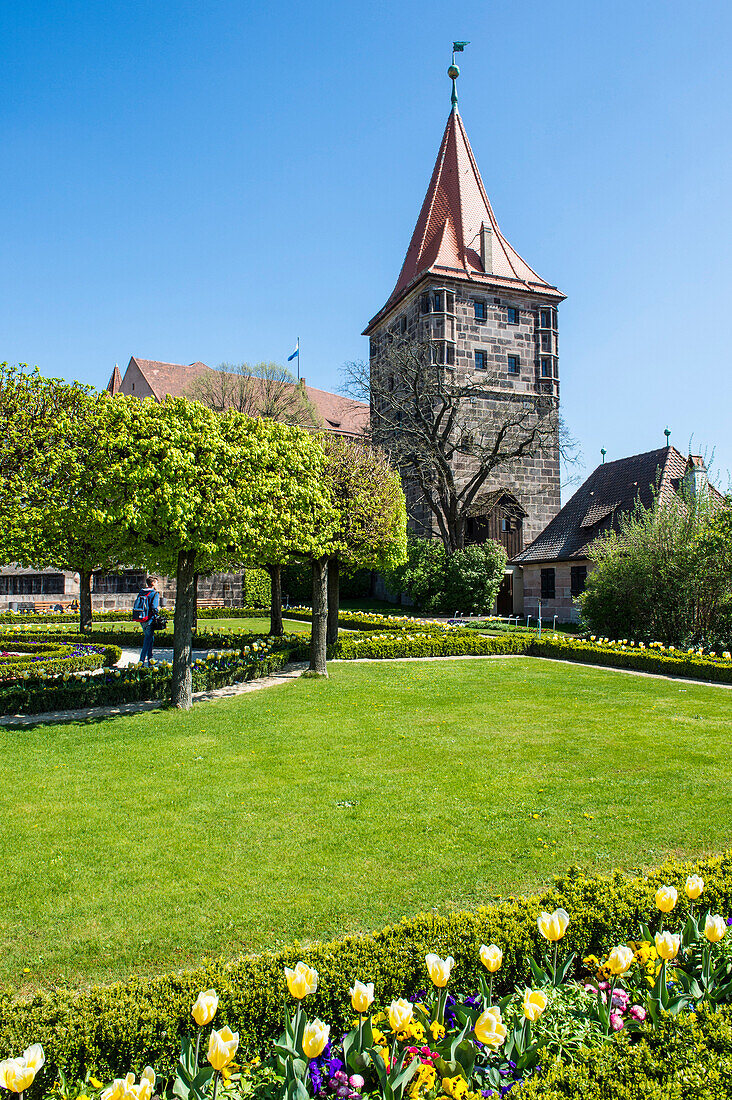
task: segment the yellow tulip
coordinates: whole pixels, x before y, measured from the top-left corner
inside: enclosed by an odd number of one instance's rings
[[[490,973],[494,973],[498,971],[502,964],[502,951],[497,945],[491,944],[490,946],[482,945],[480,949],[480,959],[482,963]]]
[[[16,1093],[23,1093],[32,1083],[37,1073],[45,1062],[45,1056],[41,1044],[35,1044],[27,1048],[22,1056],[0,1062],[0,1087]]]
[[[357,980],[354,983],[354,987],[350,990],[352,1007],[358,1013],[363,1013],[367,1012],[374,999],[374,982],[365,984]]]
[[[634,953],[632,949],[626,946],[617,946],[609,953],[604,967],[613,975],[620,977],[626,974],[632,965],[634,960]]]
[[[285,974],[289,991],[295,999],[301,1000],[306,996],[315,992],[318,984],[318,973],[302,961],[297,963],[294,969],[285,968]]]
[[[483,1012],[476,1022],[474,1027],[475,1035],[479,1041],[494,1050],[498,1049],[506,1039],[507,1029],[502,1020],[500,1008],[496,1006],[490,1008]]]
[[[704,890],[704,881],[699,875],[692,875],[687,878],[685,885],[685,890],[688,898],[693,901],[698,899]]]
[[[218,997],[214,989],[199,993],[199,994],[192,1008],[192,1016],[199,1027],[207,1026],[213,1019],[216,1013],[218,1005]]]
[[[723,939],[726,933],[726,924],[723,918],[719,915],[713,916],[711,914],[706,916],[704,931],[704,935],[710,943],[718,943]]]
[[[560,908],[551,913],[543,912],[538,917],[537,922],[540,933],[548,940],[552,942],[557,942],[562,939],[565,934],[569,921],[569,915],[564,909]]]
[[[427,954],[425,960],[430,977],[434,985],[438,988],[444,988],[448,983],[452,969],[454,965],[454,959],[450,956],[443,960],[437,954]]]
[[[676,905],[677,899],[677,890],[671,886],[662,886],[657,891],[655,897],[655,904],[660,911],[666,914],[670,913]]]
[[[525,1017],[531,1022],[535,1022],[545,1009],[548,1002],[547,996],[541,990],[533,991],[526,988],[523,1001],[523,1012]]]
[[[387,1015],[390,1027],[393,1032],[401,1031],[409,1025],[413,1019],[413,1007],[411,1003],[402,998],[391,1002],[387,1009]]]
[[[148,1066],[142,1071],[140,1083],[136,1089],[138,1100],[151,1100],[152,1094],[154,1090],[156,1082],[156,1074],[152,1067]]]
[[[209,1041],[207,1057],[214,1070],[221,1071],[233,1061],[239,1044],[239,1033],[232,1033],[227,1025],[219,1031],[212,1030]]]
[[[324,1049],[328,1041],[330,1031],[330,1027],[325,1025],[320,1020],[316,1019],[307,1023],[304,1030],[302,1042],[303,1050],[307,1059],[313,1059],[319,1056]]]
[[[667,932],[655,934],[655,945],[658,956],[664,960],[669,961],[676,957],[680,948],[680,936]]]

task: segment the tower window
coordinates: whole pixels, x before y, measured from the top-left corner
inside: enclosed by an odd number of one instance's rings
[[[571,566],[571,595],[574,597],[581,595],[584,590],[586,582],[587,570],[586,566]]]
[[[406,333],[407,329],[407,319],[406,315],[402,315],[400,322],[400,331],[402,335]]]
[[[559,379],[558,360],[556,357],[553,362],[553,375],[555,379]]]
[[[450,366],[454,366],[455,360],[455,346],[451,343],[447,343],[446,348],[446,363]]]
[[[487,369],[487,353],[483,350],[475,350],[475,370],[483,370]]]
[[[544,600],[550,600],[555,599],[555,568],[546,568],[541,570],[541,598]]]
[[[423,294],[421,297],[420,307],[421,309],[421,313],[426,314],[430,311],[430,296],[427,294]]]
[[[433,305],[432,307],[434,312],[442,312],[442,296],[440,292],[435,292],[433,296]]]
[[[551,345],[551,336],[547,334],[542,334],[541,339],[541,347],[542,351],[550,352],[552,350]]]
[[[508,370],[510,374],[516,374],[520,373],[520,360],[518,356],[512,355],[508,355]]]
[[[544,309],[540,311],[540,326],[543,328],[552,328],[552,319],[551,310]]]
[[[518,324],[520,319],[519,314],[519,309],[512,307],[508,307],[507,312],[507,320],[509,324]]]
[[[550,358],[541,358],[541,378],[552,378],[552,363]]]
[[[475,313],[475,321],[485,321],[487,318],[487,310],[485,300],[474,300],[473,304]]]

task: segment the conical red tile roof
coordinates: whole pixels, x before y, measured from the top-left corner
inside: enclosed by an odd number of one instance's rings
[[[426,273],[455,277],[531,291],[559,299],[564,297],[556,288],[541,278],[516,252],[501,233],[483,184],[460,114],[455,106],[449,116],[427,193],[396,285],[384,309],[394,303],[411,284]],[[481,258],[481,229],[484,224],[492,230],[492,270],[485,272]]]

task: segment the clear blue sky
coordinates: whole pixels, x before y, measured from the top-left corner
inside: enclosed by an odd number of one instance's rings
[[[564,414],[592,470],[604,445],[610,459],[662,445],[667,422],[680,449],[713,450],[724,486],[732,464],[730,314],[732,298],[732,99],[728,80],[732,15],[728,2],[524,0],[402,0],[395,2],[172,2],[25,0],[0,10],[4,92],[0,115],[3,157],[0,289],[0,358],[37,364],[43,373],[105,385],[117,360],[123,370],[130,356],[182,362],[285,360],[300,335],[303,371],[311,384],[337,390],[341,363],[368,354],[361,330],[386,299],[397,276],[427,184],[450,105],[447,67],[453,38],[469,39],[459,84],[461,112],[502,231],[532,266],[569,296],[559,312]]]

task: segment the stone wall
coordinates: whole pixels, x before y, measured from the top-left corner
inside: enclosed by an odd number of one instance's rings
[[[541,599],[542,620],[550,622],[556,614],[558,622],[577,622],[579,618],[579,606],[576,599],[571,593],[571,567],[586,566],[588,575],[592,568],[592,562],[580,561],[527,564],[522,567],[523,579],[523,614],[536,617],[541,596],[541,569],[553,568],[555,572],[555,599]]]
[[[399,303],[370,337],[370,361],[372,374],[390,370],[389,348],[394,340],[430,341],[440,346],[446,370],[454,370],[456,378],[480,378],[483,372],[476,368],[476,350],[485,353],[487,397],[480,400],[478,411],[490,421],[498,420],[507,403],[514,404],[543,393],[559,401],[557,320],[555,302],[533,294],[478,287],[461,280],[434,280],[425,280]],[[501,469],[486,484],[481,493],[502,487],[511,491],[527,513],[523,526],[524,547],[541,532],[560,510],[560,462],[558,432],[553,441],[543,452]],[[416,487],[405,485],[411,527],[418,533],[435,533],[435,525]],[[422,313],[422,295],[448,290],[454,297],[454,309],[450,314],[444,311],[445,293],[442,297],[443,312]],[[470,473],[469,465],[456,465],[456,473],[466,479]],[[509,370],[509,355],[519,360],[517,374]],[[485,320],[476,319],[476,300],[485,311]],[[517,310],[517,324],[508,320],[510,309]],[[542,378],[542,362],[552,375]]]

